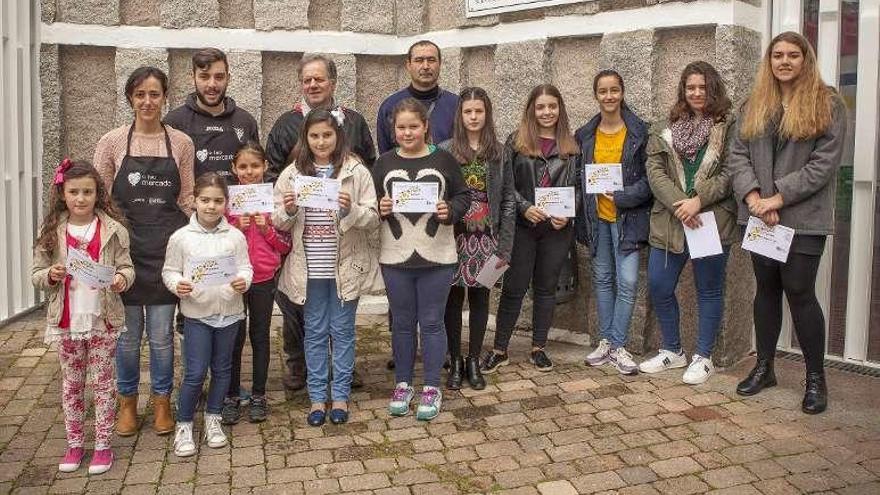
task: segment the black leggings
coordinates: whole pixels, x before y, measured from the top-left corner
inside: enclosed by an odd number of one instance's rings
[[[247,320],[241,320],[233,352],[232,370],[228,397],[238,397],[241,379],[241,361],[246,335],[250,338],[253,353],[252,360],[252,377],[253,383],[252,396],[265,396],[270,356],[270,328],[275,290],[275,279],[270,280],[253,284],[243,296],[247,307]]]
[[[494,345],[495,350],[506,352],[508,345],[521,310],[523,299],[530,285],[533,289],[532,320],[533,330],[532,343],[533,347],[543,348],[546,344],[556,303],[556,294],[559,276],[571,246],[573,235],[573,230],[570,224],[561,230],[555,230],[550,227],[549,222],[543,222],[534,227],[516,226],[514,242],[509,269],[505,272],[496,320],[496,331]]]
[[[468,287],[452,286],[447,301],[445,316],[445,323],[449,353],[453,358],[460,357],[463,304],[466,292],[469,306],[469,335],[468,356],[475,357],[480,356],[489,314],[489,303],[490,289],[481,287]]]
[[[807,372],[823,372],[823,366],[825,343],[825,318],[815,293],[816,279],[821,256],[796,253],[790,253],[786,264],[752,253],[752,260],[757,287],[754,303],[754,322],[758,357],[762,359],[770,359],[774,358],[777,342],[781,331],[783,311],[782,298],[783,292],[788,301],[794,325],[795,332],[805,360]]]

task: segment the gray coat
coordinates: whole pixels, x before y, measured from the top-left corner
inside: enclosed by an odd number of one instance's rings
[[[814,138],[802,140],[779,140],[774,149],[774,137],[769,125],[765,134],[748,141],[742,139],[738,125],[731,148],[728,165],[732,176],[732,185],[739,210],[738,223],[745,225],[750,215],[744,197],[753,190],[758,190],[762,198],[770,197],[779,192],[782,196],[785,205],[779,210],[780,224],[793,228],[799,235],[828,235],[834,232],[834,210],[837,171],[841,160],[847,128],[846,109],[844,102],[839,96],[835,96],[832,121],[824,133]]]
[[[516,208],[513,196],[513,177],[509,167],[509,163],[503,160],[486,164],[486,174],[488,202],[491,225],[491,232],[497,243],[497,255],[505,260],[510,261],[513,243]],[[452,139],[441,142],[438,147],[451,153]]]

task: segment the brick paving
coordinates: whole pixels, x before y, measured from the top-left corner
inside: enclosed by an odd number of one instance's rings
[[[432,495],[478,493],[530,495],[611,494],[793,494],[797,493],[880,494],[880,417],[875,410],[852,414],[838,402],[825,415],[809,417],[799,412],[800,391],[779,386],[757,398],[743,399],[732,393],[737,377],[720,373],[704,386],[690,387],[679,383],[680,372],[649,376],[622,377],[608,369],[592,369],[581,364],[584,349],[552,342],[548,349],[557,366],[551,373],[538,373],[524,361],[529,340],[515,336],[511,364],[488,378],[487,390],[446,393],[443,413],[431,423],[387,416],[386,405],[393,379],[383,366],[388,354],[387,331],[379,326],[359,328],[359,366],[367,386],[353,394],[351,421],[347,425],[312,428],[305,424],[308,401],[303,391],[286,398],[280,383],[280,342],[275,334],[269,389],[271,416],[261,425],[244,422],[231,428],[231,446],[220,450],[201,446],[199,455],[181,460],[173,455],[170,437],[158,437],[151,431],[149,406],[142,394],[140,411],[145,423],[139,436],[113,439],[117,460],[110,473],[89,477],[84,466],[77,473],[57,473],[57,463],[65,447],[56,352],[42,344],[41,315],[34,315],[0,329],[0,493],[76,493],[321,494]],[[243,368],[247,373],[250,358],[247,352]]]

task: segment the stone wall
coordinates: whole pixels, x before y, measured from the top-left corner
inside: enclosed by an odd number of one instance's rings
[[[646,120],[663,120],[674,98],[680,70],[689,62],[700,58],[716,65],[737,104],[746,96],[760,49],[760,33],[738,26],[710,25],[662,30],[640,29],[603,35],[557,38],[542,38],[521,42],[444,49],[441,84],[453,92],[468,84],[486,87],[495,102],[497,131],[502,138],[516,127],[528,90],[538,83],[553,82],[563,91],[574,131],[598,111],[591,89],[593,73],[602,68],[615,68],[625,77],[627,103]],[[42,0],[44,21],[115,25],[160,26],[171,29],[194,27],[247,28],[261,30],[353,31],[405,37],[438,30],[474,28],[558,16],[582,16],[586,23],[596,12],[642,7],[658,0],[590,1],[544,9],[466,19],[463,0],[87,0]],[[45,167],[51,167],[60,156],[91,159],[96,141],[105,132],[132,119],[121,88],[130,71],[147,62],[167,70],[170,78],[169,107],[178,106],[192,89],[190,58],[192,50],[173,47],[141,49],[70,45],[43,45],[41,67],[44,125]],[[229,51],[231,81],[228,94],[258,119],[263,140],[279,115],[291,107],[299,96],[295,67],[303,53],[279,47],[273,51]],[[340,70],[336,96],[341,103],[361,111],[373,128],[378,107],[383,98],[407,83],[403,55],[351,54],[332,54]],[[751,278],[745,257],[737,250],[730,261],[725,329],[718,344],[721,364],[746,352],[751,331]],[[589,278],[589,259],[584,249],[578,249],[579,292],[573,301],[560,305],[555,325],[580,332],[595,333],[594,304]],[[643,266],[631,348],[637,353],[656,348],[657,330],[647,301]],[[695,333],[694,304],[687,304],[683,313],[683,332],[689,350]],[[693,285],[688,270],[682,278],[681,298],[693,301]],[[520,322],[527,327],[529,310]]]

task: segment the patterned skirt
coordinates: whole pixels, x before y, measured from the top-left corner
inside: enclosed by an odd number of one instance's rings
[[[453,285],[464,287],[483,287],[476,280],[477,275],[482,269],[486,261],[496,251],[496,242],[488,230],[477,231],[461,233],[456,235],[456,241],[459,263],[452,282]]]

